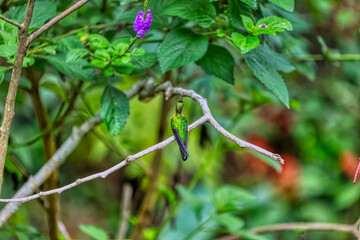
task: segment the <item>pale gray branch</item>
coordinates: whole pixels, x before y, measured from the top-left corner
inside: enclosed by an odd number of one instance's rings
[[[189,131],[206,122],[210,122],[219,132],[231,140],[237,143],[240,147],[244,148],[248,148],[254,150],[282,163],[284,162],[278,154],[274,154],[263,149],[238,138],[228,132],[219,125],[213,117],[207,104],[207,100],[192,90],[188,90],[181,88],[173,88],[169,86],[164,90],[164,85],[160,85],[155,91],[163,91],[165,90],[166,98],[170,98],[173,94],[179,95],[186,96],[191,98],[199,103],[203,111],[204,115],[196,121],[189,126]],[[41,197],[57,193],[59,194],[66,190],[70,189],[82,183],[90,181],[99,178],[106,178],[110,174],[116,171],[125,166],[129,163],[146,155],[154,151],[162,149],[175,140],[174,136],[173,136],[163,141],[144,150],[133,155],[128,156],[125,160],[114,166],[102,172],[96,173],[86,177],[79,179],[72,183],[59,188],[48,191],[42,192],[26,197],[15,197],[11,199],[0,199],[0,202],[18,202],[22,203],[28,201]]]
[[[126,237],[126,233],[128,229],[128,222],[129,218],[131,215],[131,202],[133,190],[132,186],[128,183],[127,183],[123,185],[122,198],[122,205],[121,216],[121,220],[119,223],[118,231],[116,235],[117,236],[116,239],[125,239]]]

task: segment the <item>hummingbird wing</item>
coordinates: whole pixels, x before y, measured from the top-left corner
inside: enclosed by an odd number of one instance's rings
[[[187,138],[185,143],[184,143],[181,138],[179,133],[178,129],[174,128],[175,129],[172,129],[174,136],[177,142],[178,143],[182,158],[185,161],[189,156],[189,155],[187,151]]]

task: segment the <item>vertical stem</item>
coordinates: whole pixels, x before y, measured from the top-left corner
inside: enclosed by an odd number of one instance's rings
[[[30,91],[31,99],[32,99],[35,111],[39,126],[40,131],[44,131],[51,128],[51,123],[48,114],[42,101],[39,94],[39,78],[36,74],[35,70],[32,66],[27,69],[27,76],[30,81],[32,85]],[[47,197],[49,204],[48,208],[46,208],[48,217],[49,231],[50,235],[50,239],[58,239],[58,222],[60,218],[59,215],[59,196],[54,194]],[[51,130],[46,133],[42,137],[45,157],[45,161],[48,161],[56,151],[55,141]],[[58,188],[58,172],[54,171],[45,184],[45,189],[48,190]]]
[[[18,30],[18,34],[19,42],[13,69],[5,106],[3,120],[0,130],[0,195],[3,182],[3,173],[7,151],[8,142],[10,130],[13,118],[15,114],[14,110],[15,106],[15,101],[22,71],[22,67],[23,61],[26,54],[27,45],[26,47],[27,39],[27,34],[33,12],[33,9],[35,4],[35,0],[29,0],[23,24],[24,28]]]
[[[152,161],[150,174],[149,179],[149,185],[146,192],[141,204],[137,219],[137,225],[133,231],[131,239],[142,239],[142,233],[145,228],[149,226],[151,219],[155,203],[157,192],[157,188],[158,184],[157,182],[160,171],[163,151],[156,151],[154,157]],[[171,109],[169,102],[164,99],[163,100],[159,128],[158,138],[157,142],[164,140],[166,130],[170,125],[167,117],[170,109]]]

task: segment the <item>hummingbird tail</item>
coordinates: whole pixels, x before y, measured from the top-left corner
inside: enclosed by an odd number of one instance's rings
[[[180,149],[181,156],[183,161],[188,160],[186,159],[190,156],[189,155],[187,151],[184,152]]]

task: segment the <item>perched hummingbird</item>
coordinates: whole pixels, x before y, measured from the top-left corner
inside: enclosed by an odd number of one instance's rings
[[[182,112],[184,104],[182,100],[183,98],[182,96],[180,100],[180,101],[177,102],[175,108],[175,113],[172,119],[171,120],[171,127],[176,140],[179,146],[180,152],[183,160],[185,161],[189,156],[188,151],[187,153],[188,134],[188,130],[187,121]]]

